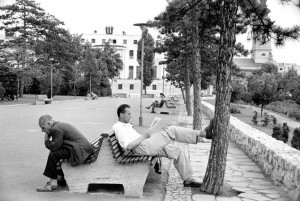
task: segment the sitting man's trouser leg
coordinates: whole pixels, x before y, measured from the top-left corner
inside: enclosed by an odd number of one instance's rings
[[[168,128],[159,132],[153,134],[134,149],[134,152],[144,155],[150,155],[155,156],[157,155],[171,159],[174,159],[174,165],[181,177],[184,182],[187,179],[192,176],[193,172],[189,162],[189,160],[185,154],[183,149],[172,144],[169,144],[173,141],[192,144],[197,144],[197,137],[200,131],[191,129],[174,126],[169,126]]]
[[[57,170],[57,163],[58,163],[60,159],[66,159],[70,158],[71,154],[69,149],[60,149],[60,150],[52,152],[50,152],[48,158],[46,166],[43,174],[47,177],[48,177],[52,179],[57,179],[57,175],[64,176],[62,170]]]

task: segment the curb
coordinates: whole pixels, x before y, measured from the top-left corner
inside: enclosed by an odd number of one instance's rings
[[[23,104],[18,104],[4,105],[0,105],[0,107],[7,107],[20,106],[35,105],[34,103],[25,103]],[[74,100],[67,100],[53,101],[52,103],[56,104],[57,103],[64,102],[77,101],[81,101],[86,99],[76,99]]]

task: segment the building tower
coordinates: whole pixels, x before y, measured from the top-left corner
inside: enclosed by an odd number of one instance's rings
[[[258,37],[257,39],[252,39],[252,43],[251,56],[254,60],[255,63],[265,63],[273,60],[272,55],[271,39],[264,44],[261,44],[261,42]],[[268,0],[261,0],[260,2],[262,6],[263,6],[267,7],[266,2]],[[271,11],[268,11],[264,17],[264,18],[268,18],[268,13]],[[261,35],[260,37],[262,37]]]

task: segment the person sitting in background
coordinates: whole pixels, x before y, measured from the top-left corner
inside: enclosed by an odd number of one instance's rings
[[[154,108],[157,107],[162,107],[165,100],[165,95],[162,93],[160,93],[160,97],[161,99],[160,103],[156,100],[149,106],[145,108],[148,109],[152,108],[152,109],[151,113],[155,113],[155,112]]]
[[[91,92],[91,96],[92,100],[98,99],[98,96],[93,92]]]

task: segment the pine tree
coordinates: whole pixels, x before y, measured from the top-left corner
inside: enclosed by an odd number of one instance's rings
[[[143,32],[144,44],[144,52],[143,71],[143,86],[145,86],[145,94],[147,94],[146,87],[147,86],[151,86],[149,85],[153,82],[154,68],[154,45],[155,43],[153,37],[148,33],[148,29]],[[142,50],[141,49],[142,44],[142,40],[141,38],[138,42],[138,49],[137,58],[140,65],[141,65],[141,54]]]

